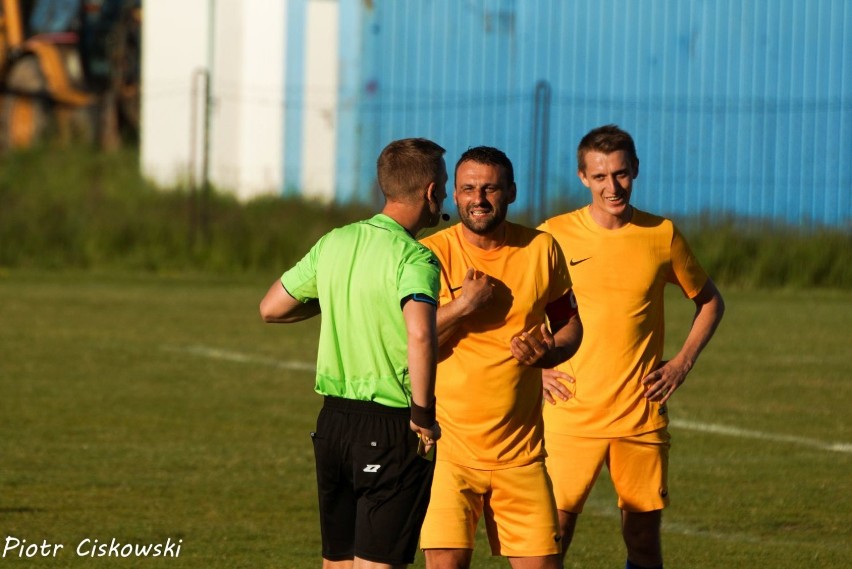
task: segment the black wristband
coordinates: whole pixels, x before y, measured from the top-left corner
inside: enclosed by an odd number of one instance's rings
[[[412,400],[411,403],[411,421],[419,427],[430,429],[435,424],[436,420],[436,410],[435,401],[434,398],[428,407],[422,407],[418,405]]]

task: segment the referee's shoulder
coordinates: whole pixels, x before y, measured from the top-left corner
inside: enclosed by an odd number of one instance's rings
[[[411,244],[409,250],[416,251],[415,256],[420,259],[434,265],[439,266],[438,258],[432,247],[428,247],[428,243],[424,243],[424,239],[415,240]]]

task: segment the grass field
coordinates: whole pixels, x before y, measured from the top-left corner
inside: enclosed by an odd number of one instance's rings
[[[15,537],[29,544],[63,544],[55,557],[18,558],[19,550],[7,551],[0,567],[316,568],[320,566],[311,444],[308,436],[321,401],[311,390],[318,321],[283,327],[261,324],[255,307],[279,268],[273,267],[268,277],[232,279],[183,276],[106,276],[87,273],[5,272],[0,280],[0,538]],[[715,339],[671,405],[673,443],[670,479],[672,505],[663,518],[666,568],[776,568],[847,567],[852,550],[852,381],[852,292],[746,292],[724,291],[729,311]],[[620,568],[625,563],[613,493],[603,479],[582,516],[567,568]],[[179,543],[179,558],[77,557],[76,548],[85,538],[108,544],[113,538],[122,544]],[[672,293],[669,304],[669,346],[679,341],[691,316],[691,304]],[[479,541],[474,567],[507,567],[505,560],[488,558],[484,541]]]

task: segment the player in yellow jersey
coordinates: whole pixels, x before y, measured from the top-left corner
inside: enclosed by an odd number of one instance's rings
[[[454,199],[462,222],[422,240],[441,261],[441,283],[437,316],[439,359],[436,383],[437,416],[442,428],[429,508],[420,536],[428,569],[467,568],[472,560],[475,527],[483,516],[493,555],[507,556],[514,569],[556,568],[561,566],[558,522],[550,481],[544,465],[541,368],[551,367],[573,355],[583,336],[563,254],[549,234],[505,221],[507,209],[516,196],[512,165],[503,152],[487,146],[466,151],[456,164]]]
[[[546,403],[544,413],[548,471],[553,480],[564,553],[571,544],[576,521],[604,463],[611,473],[622,515],[622,532],[627,551],[627,569],[663,567],[660,533],[661,511],[668,503],[667,469],[669,444],[667,402],[684,381],[722,318],[725,306],[718,290],[698,263],[682,235],[670,220],[640,211],[629,204],[634,182],[639,172],[639,162],[631,135],[612,124],[591,130],[578,145],[578,176],[591,193],[590,206],[546,220],[539,228],[552,234],[569,260],[572,281],[584,327],[583,345],[569,361],[542,374]],[[666,283],[676,284],[697,307],[692,326],[680,350],[668,362],[662,360],[664,328],[663,294]]]

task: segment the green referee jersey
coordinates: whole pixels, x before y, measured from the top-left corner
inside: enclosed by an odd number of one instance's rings
[[[391,407],[410,407],[411,390],[407,359],[407,334],[401,307],[401,300],[415,294],[437,299],[439,290],[439,264],[433,253],[417,241],[400,225],[384,214],[377,214],[373,218],[338,228],[324,235],[296,265],[282,275],[281,282],[290,295],[301,302],[319,299],[322,319],[317,360],[316,391],[323,395],[374,402]]]

